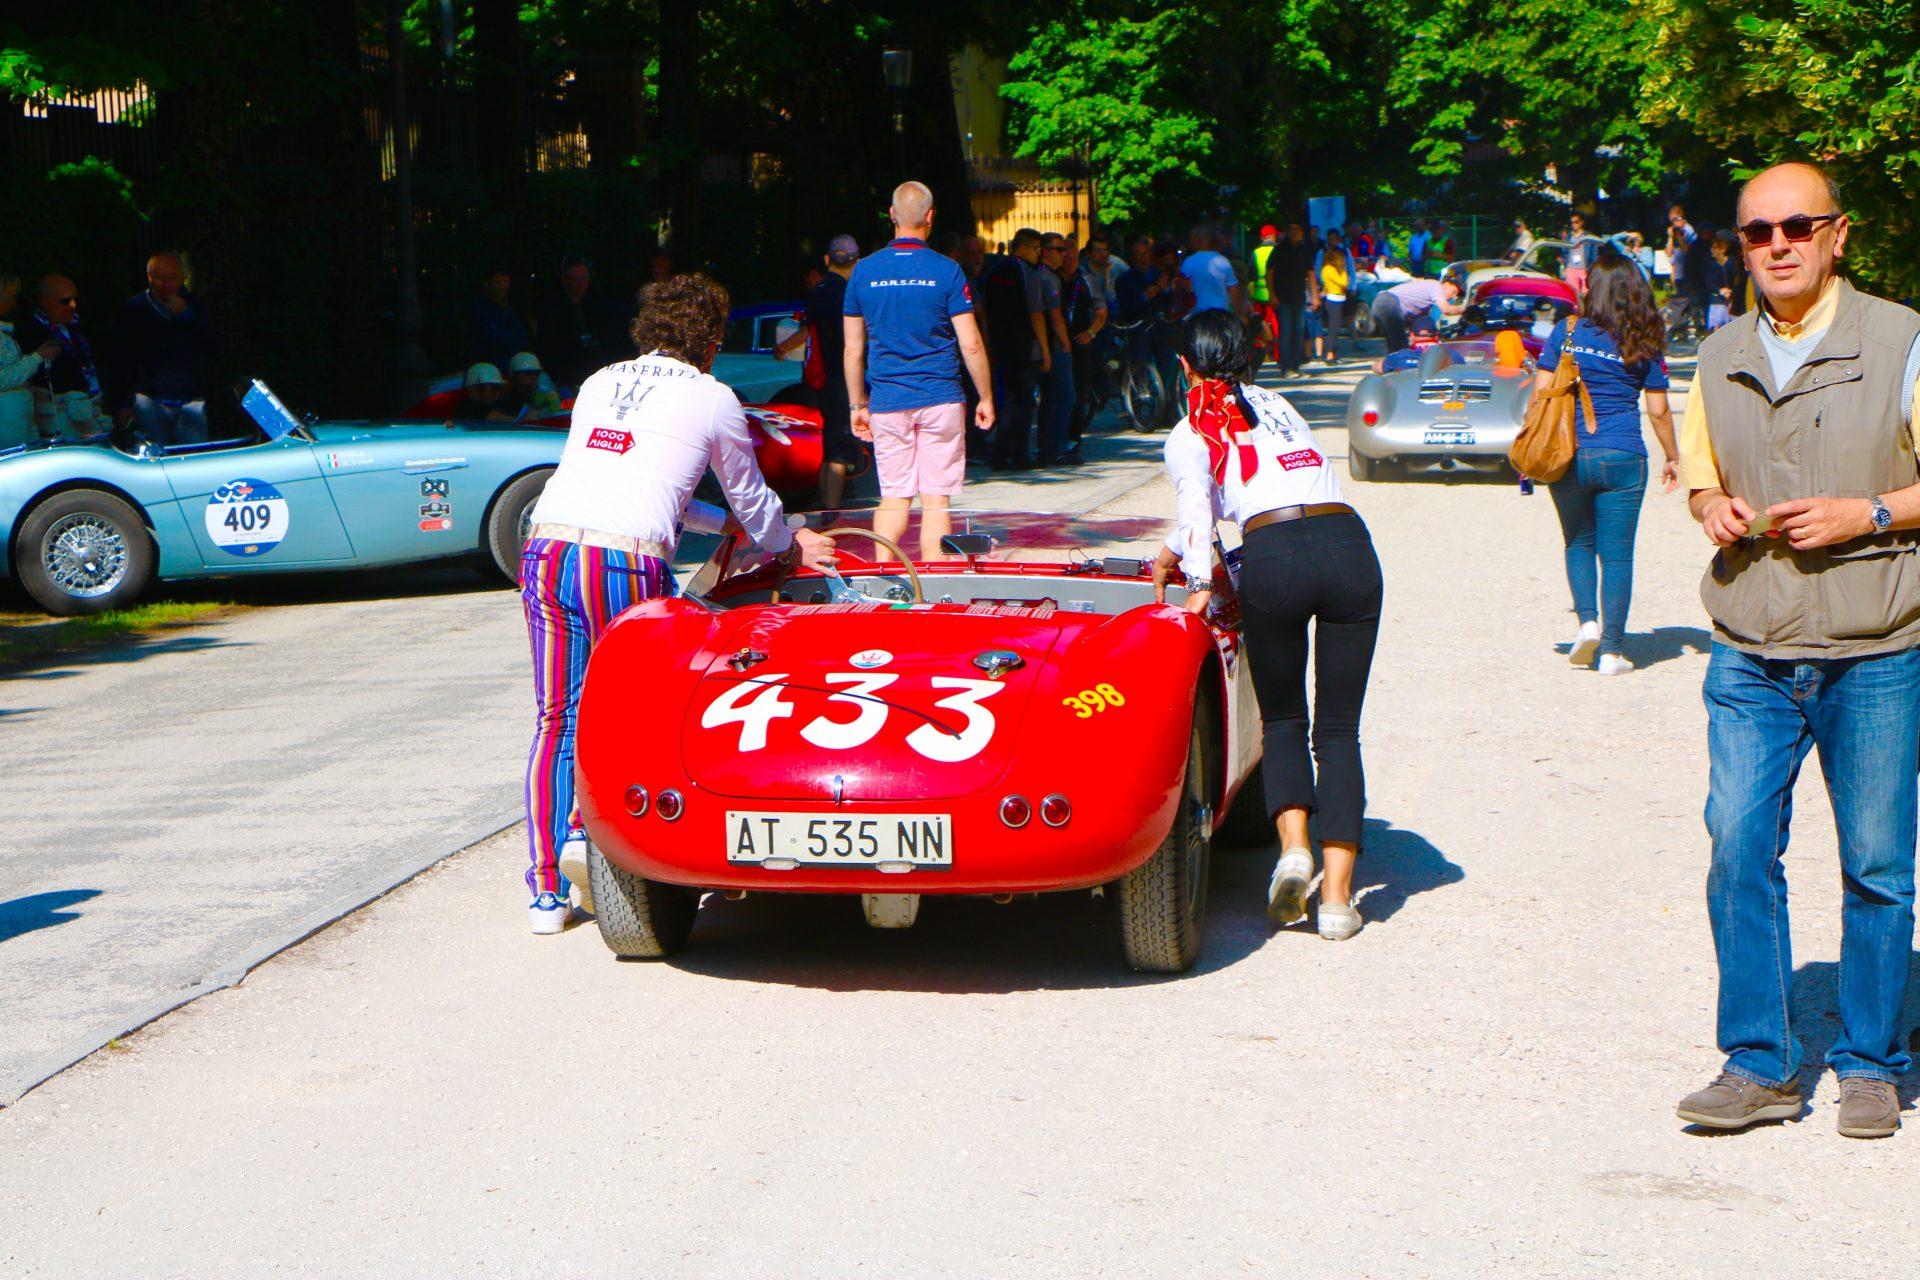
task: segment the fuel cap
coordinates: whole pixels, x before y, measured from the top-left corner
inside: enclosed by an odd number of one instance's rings
[[[1017,653],[1007,650],[987,650],[976,655],[972,660],[974,666],[995,679],[1024,666],[1024,659]]]

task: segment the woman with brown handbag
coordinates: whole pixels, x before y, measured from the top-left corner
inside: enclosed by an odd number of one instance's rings
[[[1572,465],[1549,486],[1565,540],[1565,568],[1580,628],[1570,649],[1570,662],[1613,676],[1634,669],[1622,647],[1632,590],[1634,541],[1647,481],[1648,455],[1641,428],[1640,398],[1644,393],[1648,419],[1666,457],[1661,471],[1666,493],[1678,487],[1678,449],[1667,395],[1669,383],[1664,355],[1665,326],[1645,277],[1630,260],[1609,246],[1600,248],[1591,267],[1580,316],[1575,324],[1556,328],[1541,355],[1533,393],[1540,396],[1552,387],[1563,350],[1574,357],[1587,406],[1583,405]]]

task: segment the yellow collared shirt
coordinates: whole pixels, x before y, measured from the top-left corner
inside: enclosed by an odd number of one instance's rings
[[[1691,383],[1679,435],[1681,483],[1690,490],[1702,490],[1720,487],[1720,475],[1708,428],[1704,398]],[[1838,309],[1838,276],[1829,282],[1820,299],[1798,324],[1775,321],[1762,303],[1758,319],[1782,339],[1795,342],[1822,334],[1831,323]],[[1916,449],[1920,453],[1920,376],[1915,381],[1910,430]]]

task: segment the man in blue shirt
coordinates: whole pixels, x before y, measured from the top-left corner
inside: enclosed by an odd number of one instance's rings
[[[854,434],[873,442],[882,498],[874,522],[874,532],[897,543],[905,535],[914,496],[921,498],[920,559],[939,559],[941,539],[950,531],[949,505],[962,488],[965,469],[964,396],[960,381],[962,359],[980,398],[974,417],[980,431],[990,430],[994,420],[992,384],[969,289],[960,265],[926,247],[934,215],[932,192],[922,183],[910,181],[896,187],[890,212],[896,236],[886,247],[860,261],[848,282],[844,307],[845,366]]]
[[[1194,301],[1188,315],[1210,310],[1224,310],[1236,315],[1240,314],[1242,291],[1232,265],[1224,255],[1216,251],[1214,234],[1207,227],[1195,227],[1190,234],[1190,252],[1182,264],[1181,272],[1191,284]]]

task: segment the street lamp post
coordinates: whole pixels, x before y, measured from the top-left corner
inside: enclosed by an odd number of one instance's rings
[[[903,180],[906,167],[906,149],[904,131],[906,96],[911,84],[912,72],[912,53],[911,49],[895,46],[887,46],[882,51],[884,80],[894,99],[893,127],[898,180]]]

